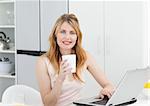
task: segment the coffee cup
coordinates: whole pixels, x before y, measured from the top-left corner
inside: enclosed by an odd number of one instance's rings
[[[72,68],[71,72],[74,73],[76,72],[76,55],[75,54],[72,54],[68,55],[62,55],[62,60],[67,60],[67,61],[71,67]]]

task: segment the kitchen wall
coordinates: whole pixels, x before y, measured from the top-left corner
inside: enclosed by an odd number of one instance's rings
[[[148,33],[148,63],[150,67],[150,0],[148,0],[148,5],[147,3],[148,8],[147,6],[148,10],[147,13],[148,11],[148,18],[147,16],[148,20],[148,29],[147,27]]]

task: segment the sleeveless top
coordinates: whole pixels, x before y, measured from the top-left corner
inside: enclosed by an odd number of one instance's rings
[[[84,87],[84,83],[81,82],[77,80],[74,79],[70,80],[66,75],[66,79],[64,81],[62,85],[61,92],[59,99],[58,98],[56,106],[73,106],[73,101],[75,101],[79,99],[80,99],[80,92],[83,87]],[[58,76],[58,74],[56,74],[54,69],[52,65],[47,57],[45,57],[45,60],[47,67],[49,75],[50,76],[52,89],[53,89],[55,82]],[[82,73],[81,72],[81,77],[82,79],[82,75],[85,70],[85,66],[84,64],[83,70],[81,71]],[[84,80],[83,78],[82,80]]]

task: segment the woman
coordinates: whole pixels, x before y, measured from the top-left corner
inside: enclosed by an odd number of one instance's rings
[[[67,106],[71,105],[73,101],[79,99],[80,95],[80,91],[82,87],[84,84],[84,79],[82,79],[82,74],[83,74],[85,70],[87,70],[91,73],[94,78],[100,85],[103,89],[100,92],[99,97],[104,97],[104,95],[106,95],[110,98],[114,90],[113,86],[111,84],[106,78],[104,74],[93,59],[91,55],[82,48],[81,44],[82,38],[82,34],[79,27],[79,23],[78,20],[74,14],[65,14],[58,18],[58,19],[55,24],[50,35],[49,42],[50,40],[50,48],[48,52],[40,57],[37,62],[37,67],[36,71],[42,99],[45,106]],[[76,54],[76,73],[71,74],[71,68],[69,64],[66,60],[62,60],[62,55],[67,55],[69,54]]]

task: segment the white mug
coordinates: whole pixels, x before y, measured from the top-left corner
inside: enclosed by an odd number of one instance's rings
[[[72,69],[71,72],[74,73],[76,72],[76,55],[75,54],[72,54],[68,55],[62,55],[62,60],[67,60],[67,61],[70,65]]]

